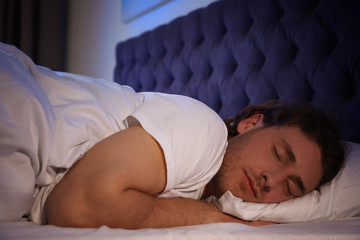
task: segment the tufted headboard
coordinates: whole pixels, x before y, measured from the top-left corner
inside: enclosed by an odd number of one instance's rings
[[[188,95],[205,103],[217,112],[224,119],[238,114],[240,110],[249,105],[261,103],[270,99],[278,99],[282,101],[305,101],[315,103],[325,102],[332,111],[344,140],[360,142],[360,0],[221,0],[187,15],[139,36],[118,44],[116,51],[117,64],[115,70],[115,81],[132,87],[137,91],[155,91]]]

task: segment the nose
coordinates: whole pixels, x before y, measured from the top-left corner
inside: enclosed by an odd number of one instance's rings
[[[272,171],[263,171],[261,174],[261,185],[266,193],[268,193],[272,190],[279,186],[280,184],[286,180],[287,176],[286,172],[284,171],[270,172]]]

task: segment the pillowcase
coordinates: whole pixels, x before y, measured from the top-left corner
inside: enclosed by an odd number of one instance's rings
[[[279,203],[268,204],[244,202],[242,199],[234,197],[230,192],[226,192],[223,196],[218,199],[212,198],[207,200],[215,203],[221,211],[239,218],[250,221],[260,220],[284,223],[311,221],[331,220],[348,217],[353,217],[360,216],[360,144],[348,142],[348,153],[344,167],[334,180],[320,188],[320,192],[315,190],[302,197],[289,200]]]

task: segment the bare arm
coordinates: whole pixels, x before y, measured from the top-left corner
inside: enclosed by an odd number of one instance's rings
[[[132,229],[150,227],[169,227],[202,224],[216,222],[239,222],[256,225],[256,223],[250,223],[239,220],[222,213],[213,204],[190,199],[178,198],[163,199],[152,196],[162,191],[166,185],[166,167],[162,150],[158,144],[143,128],[136,126],[114,134],[98,143],[85,154],[54,189],[47,200],[46,207],[48,222],[55,225],[71,227],[97,227],[103,225],[115,227]]]

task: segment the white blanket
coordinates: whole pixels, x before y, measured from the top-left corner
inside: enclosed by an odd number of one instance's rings
[[[82,76],[54,72],[46,68],[35,65],[30,58],[13,46],[0,43],[0,158],[0,221],[9,220],[18,220],[26,212],[31,213],[31,218],[36,222],[40,223],[43,214],[40,206],[44,204],[47,195],[55,184],[62,176],[84,153],[98,141],[119,130],[125,128],[123,121],[138,104],[141,99],[131,88],[119,85],[109,81],[94,79]],[[34,185],[36,185],[36,189],[34,193]]]

